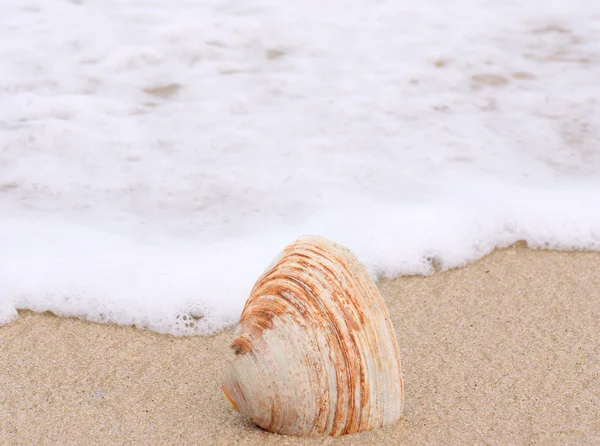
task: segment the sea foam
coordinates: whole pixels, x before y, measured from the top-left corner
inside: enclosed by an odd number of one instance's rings
[[[312,1],[294,4],[263,0],[240,4],[224,1],[194,3],[161,1],[49,2],[7,2],[2,6],[0,96],[0,324],[16,318],[16,309],[31,309],[99,321],[127,324],[175,335],[206,334],[235,323],[253,283],[281,248],[301,234],[319,233],[351,248],[376,276],[433,273],[435,264],[445,269],[464,265],[498,248],[525,239],[533,248],[600,249],[600,4],[582,0],[548,2],[544,4],[466,0],[409,3],[354,0],[336,5]]]

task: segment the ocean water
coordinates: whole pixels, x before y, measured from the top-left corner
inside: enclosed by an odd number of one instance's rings
[[[0,6],[0,277],[0,324],[17,317],[18,308],[141,327],[174,335],[206,334],[235,323],[254,281],[282,248],[301,234],[322,234],[352,249],[376,277],[433,273],[435,264],[444,269],[465,265],[500,247],[525,239],[532,248],[600,250],[600,2],[591,0],[549,1],[426,0],[422,2],[354,0],[327,2],[135,0],[5,0]]]

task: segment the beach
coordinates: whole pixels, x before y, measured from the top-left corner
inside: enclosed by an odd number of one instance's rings
[[[1,8],[0,54],[5,63],[0,78],[0,445],[223,445],[338,444],[343,445],[600,444],[600,24],[600,2],[552,0],[548,3],[471,0],[416,2],[255,2],[77,1],[10,0]],[[318,234],[349,248],[377,280],[398,336],[406,399],[402,420],[383,429],[337,438],[293,438],[265,432],[230,407],[219,388],[232,353],[228,345],[251,286],[281,249],[302,234]]]
[[[367,445],[386,444],[596,444],[600,439],[600,252],[536,251],[521,244],[496,251],[471,265],[426,276],[406,276],[377,282],[388,306],[399,341],[406,395],[403,419],[389,428],[338,438],[294,438],[265,432],[231,409],[221,394],[220,385],[228,359],[232,328],[210,336],[175,337],[132,328],[22,311],[17,320],[0,328],[0,362],[5,369],[0,374],[0,444],[204,444],[208,445],[343,444]]]

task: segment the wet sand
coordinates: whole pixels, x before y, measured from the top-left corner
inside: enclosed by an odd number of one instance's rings
[[[404,419],[389,428],[345,437],[300,439],[266,433],[229,408],[219,389],[229,352],[231,329],[209,337],[178,338],[130,328],[99,324],[24,311],[15,322],[0,328],[0,444],[205,444],[209,445],[342,444],[370,445],[381,444],[600,444],[600,253],[534,251],[517,245],[492,254],[469,266],[424,277],[403,277],[378,282],[387,303],[399,338],[406,394]]]

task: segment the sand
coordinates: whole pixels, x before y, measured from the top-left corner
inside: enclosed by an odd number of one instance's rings
[[[345,437],[300,439],[266,433],[229,408],[218,389],[228,357],[228,346],[232,329],[210,337],[177,338],[134,329],[22,311],[18,320],[0,329],[0,444],[238,444],[261,445],[290,444],[600,444],[600,253],[534,251],[517,245],[492,254],[469,266],[424,277],[403,277],[378,283],[389,307],[399,339],[406,390],[405,414],[402,420],[389,428]]]

